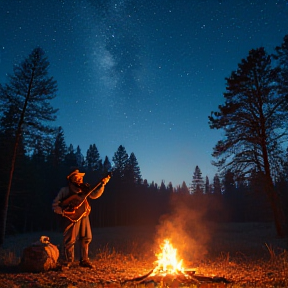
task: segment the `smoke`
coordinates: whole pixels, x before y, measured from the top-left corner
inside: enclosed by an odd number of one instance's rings
[[[172,212],[169,214],[163,215],[157,228],[156,236],[155,240],[156,250],[158,254],[157,248],[163,243],[164,239],[169,239],[173,247],[177,249],[178,260],[183,259],[183,263],[184,267],[202,259],[207,255],[207,251],[208,244],[211,238],[211,225],[205,218],[209,205],[204,198],[206,197],[191,197],[191,195],[178,195],[176,196],[172,196],[171,201]]]

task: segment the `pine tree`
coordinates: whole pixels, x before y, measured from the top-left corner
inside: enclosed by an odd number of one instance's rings
[[[48,77],[48,71],[49,63],[44,56],[44,51],[40,48],[35,48],[29,56],[19,65],[14,66],[14,74],[9,77],[9,82],[0,89],[1,111],[3,116],[1,125],[4,130],[11,132],[11,137],[14,141],[8,185],[3,208],[1,208],[0,227],[0,245],[3,244],[5,235],[9,196],[10,194],[17,152],[21,140],[27,151],[34,150],[35,139],[45,147],[47,142],[52,143],[54,128],[50,127],[47,123],[56,119],[56,114],[57,110],[52,108],[50,101],[55,98],[57,87],[56,82],[52,77]],[[11,113],[13,110],[13,119]]]
[[[218,175],[219,174],[215,174],[214,178],[213,179],[213,194],[217,196],[221,196],[222,192],[221,191],[221,184],[220,179]]]
[[[81,149],[79,145],[78,145],[76,149],[76,151],[75,155],[76,159],[77,167],[79,167],[79,168],[84,166],[84,157],[81,151]]]
[[[277,64],[280,70],[280,74],[281,76],[278,87],[279,94],[281,94],[285,100],[282,106],[283,111],[288,111],[288,33],[284,38],[283,43],[279,46],[275,48],[276,53],[273,57],[277,60]],[[282,188],[279,188],[282,206],[283,208],[286,225],[286,233],[288,236],[288,224],[287,226],[288,220],[288,181],[288,149],[287,147],[285,156],[283,159],[283,166],[281,175],[278,185]]]
[[[77,159],[76,154],[74,148],[72,144],[70,144],[67,150],[67,153],[65,157],[65,162],[66,166],[71,167],[75,167],[79,164],[77,164]]]
[[[197,164],[197,167],[196,165],[195,169],[193,176],[192,181],[190,188],[191,190],[191,193],[199,195],[199,194],[203,194],[204,190],[204,181],[202,175],[202,173],[200,169]]]
[[[64,163],[65,159],[65,155],[67,154],[67,146],[65,142],[64,132],[62,128],[63,127],[59,127],[57,132],[54,144],[53,151],[52,149],[53,161],[52,159],[53,166],[58,166],[63,163]]]
[[[159,189],[160,192],[165,193],[167,189],[165,183],[164,179],[163,181],[162,179]]]
[[[181,193],[185,195],[189,195],[190,194],[189,189],[187,186],[185,181],[183,181],[180,189]]]
[[[208,176],[206,176],[205,181],[205,192],[204,190],[205,194],[210,194],[211,193],[210,188],[209,180]]]
[[[131,181],[135,184],[140,184],[142,183],[142,179],[139,165],[136,157],[134,153],[133,152],[130,154],[129,161],[129,172],[127,173],[131,174]]]
[[[173,193],[173,185],[171,181],[170,181],[167,186],[167,190],[169,193]]]
[[[224,195],[228,195],[233,194],[236,187],[236,184],[234,178],[234,173],[229,170],[225,172],[223,183],[224,189]]]
[[[86,158],[86,162],[85,160],[87,167],[88,165],[88,169],[96,170],[99,171],[101,166],[101,164],[100,166],[101,160],[99,152],[96,146],[96,144],[92,144],[94,145],[90,145],[88,150],[87,151]]]
[[[285,99],[284,104],[283,102],[282,108],[287,111],[288,109],[288,33],[284,38],[283,43],[275,48],[275,53],[277,53],[273,55],[272,54],[273,58],[277,60],[277,65],[280,71],[280,80],[278,83],[278,91],[279,95],[282,95],[282,98]]]
[[[281,214],[278,197],[274,187],[272,174],[276,176],[280,170],[278,166],[282,164],[283,152],[282,142],[287,138],[288,117],[287,112],[283,108],[285,101],[282,94],[278,94],[281,77],[279,67],[273,67],[271,63],[271,57],[265,53],[264,47],[249,51],[248,59],[243,59],[239,65],[237,71],[232,72],[231,76],[227,80],[225,98],[225,104],[219,106],[219,111],[213,112],[209,118],[209,124],[211,129],[223,129],[225,132],[225,137],[217,143],[214,148],[213,155],[216,160],[214,163],[222,174],[227,170],[233,172],[238,179],[249,177],[254,170],[262,173],[266,188],[265,192],[269,199],[274,216],[274,220],[278,235],[283,237],[283,231],[281,221]]]
[[[46,173],[46,178],[50,183],[49,188],[50,192],[47,194],[50,195],[51,200],[55,197],[55,192],[65,183],[64,180],[63,175],[67,176],[67,169],[65,161],[68,149],[66,144],[64,135],[64,131],[62,127],[58,127],[58,129],[55,134],[55,139],[54,144],[49,154],[47,163],[48,165]],[[56,220],[55,216],[54,218],[51,218],[51,221]],[[55,221],[56,226],[57,222]]]
[[[108,156],[105,156],[105,158],[103,164],[103,169],[105,173],[108,172],[110,172],[112,168],[111,162],[109,160]]]
[[[129,157],[124,146],[121,145],[117,148],[119,149],[115,152],[113,157],[112,160],[114,162],[115,172],[115,176],[117,176],[121,179],[124,180],[125,173],[128,167],[129,163]]]

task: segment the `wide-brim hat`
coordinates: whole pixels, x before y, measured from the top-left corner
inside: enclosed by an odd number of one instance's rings
[[[85,173],[80,173],[78,169],[76,169],[72,171],[67,177],[68,181],[72,176],[78,175],[76,176],[83,177],[84,177]]]

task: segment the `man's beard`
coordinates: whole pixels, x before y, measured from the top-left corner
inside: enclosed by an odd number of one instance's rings
[[[87,183],[83,183],[71,182],[74,187],[76,188],[80,188],[83,192],[87,191],[88,188],[89,190],[90,185]]]

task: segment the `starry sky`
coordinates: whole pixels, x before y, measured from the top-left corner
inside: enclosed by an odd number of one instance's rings
[[[124,146],[128,154],[134,153],[138,161],[143,179],[160,184],[163,179],[166,185],[171,181],[173,186],[181,185],[184,180],[190,186],[196,165],[201,169],[204,178],[208,176],[211,184],[217,169],[211,165],[213,145],[223,136],[223,132],[209,129],[208,115],[224,102],[225,80],[237,66],[241,59],[246,58],[250,50],[263,46],[269,54],[281,43],[288,32],[288,1],[240,0],[75,0],[1,0],[0,21],[0,84],[7,82],[7,74],[13,73],[13,65],[19,63],[27,57],[35,47],[40,46],[45,52],[50,64],[49,75],[54,77],[58,84],[57,97],[52,101],[53,108],[59,108],[57,122],[52,124],[63,127],[67,146],[73,144],[75,149],[79,144],[84,157],[90,144],[96,144],[102,159],[106,156],[111,160],[120,145]]]

